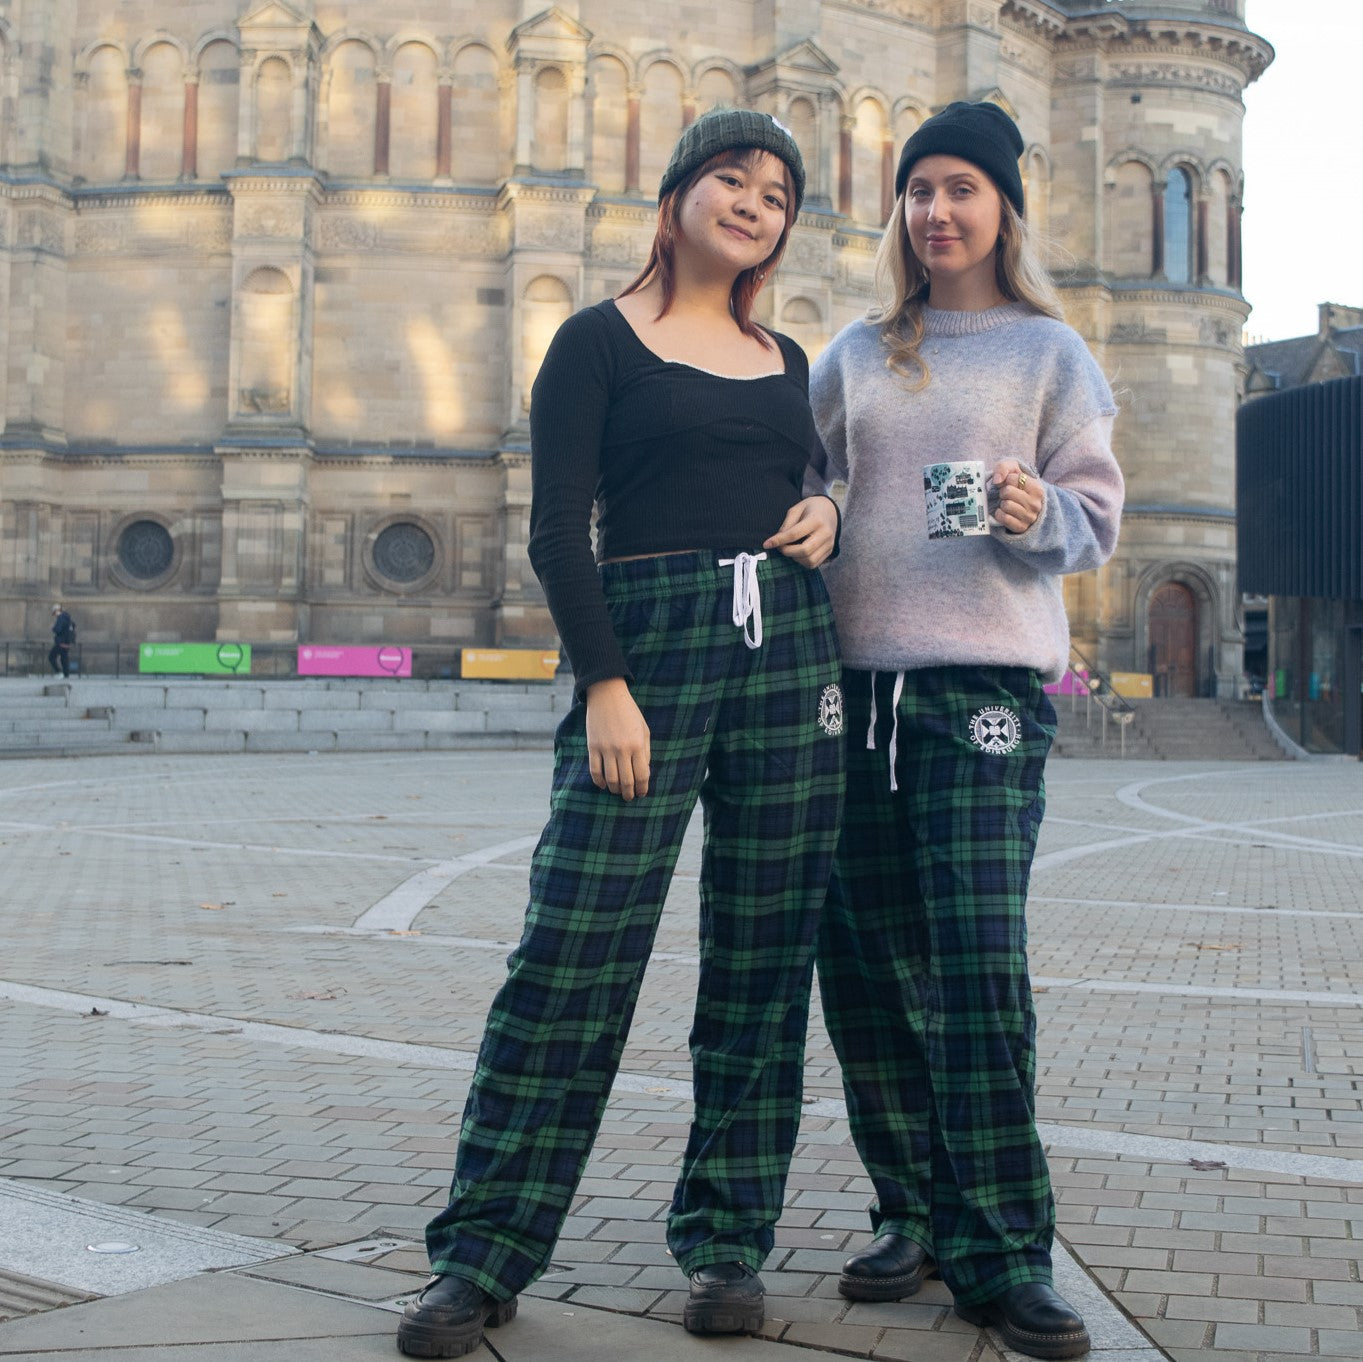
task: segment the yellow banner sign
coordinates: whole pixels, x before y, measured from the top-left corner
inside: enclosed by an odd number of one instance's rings
[[[1150,673],[1112,672],[1110,678],[1113,690],[1119,695],[1131,698],[1151,698],[1153,694],[1153,678]]]
[[[461,676],[470,679],[553,680],[559,664],[559,652],[525,649],[509,649],[497,650],[462,648],[461,653]]]

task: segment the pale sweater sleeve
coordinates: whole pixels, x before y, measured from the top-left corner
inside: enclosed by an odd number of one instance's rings
[[[1039,519],[1023,535],[995,529],[994,542],[1041,573],[1066,574],[1095,569],[1107,561],[1116,547],[1124,495],[1124,479],[1111,447],[1115,408],[1108,382],[1075,332],[1064,348],[1049,380],[1051,386],[1033,460],[1027,460],[1045,484],[1045,499]]]
[[[824,493],[838,480],[845,481],[848,473],[846,415],[842,355],[846,335],[845,331],[835,338],[815,362],[810,371],[810,399],[819,438],[819,447],[814,451],[804,485],[805,495]]]

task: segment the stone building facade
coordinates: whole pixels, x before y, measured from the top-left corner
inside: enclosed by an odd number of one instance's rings
[[[527,563],[529,386],[553,330],[573,309],[618,290],[639,268],[652,232],[656,183],[677,132],[704,108],[731,102],[771,111],[794,131],[809,165],[809,198],[761,315],[814,351],[866,307],[899,144],[930,111],[955,98],[994,98],[1020,121],[1030,216],[1056,240],[1068,311],[1121,395],[1117,448],[1130,488],[1122,546],[1109,568],[1069,583],[1075,639],[1108,670],[1164,669],[1173,690],[1227,685],[1241,664],[1234,568],[1234,413],[1243,376],[1239,241],[1242,91],[1271,61],[1271,48],[1245,27],[1244,0],[739,0],[723,6],[657,6],[649,0],[358,0],[0,0],[0,634],[41,639],[53,598],[78,608],[82,639],[394,642],[428,649],[548,642],[553,630]]]

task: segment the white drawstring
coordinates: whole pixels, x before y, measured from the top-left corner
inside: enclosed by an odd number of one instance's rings
[[[718,560],[720,566],[734,566],[732,623],[743,629],[745,642],[749,649],[757,649],[762,645],[763,633],[757,564],[767,558],[767,553],[755,554],[739,553],[736,558]]]
[[[892,793],[898,790],[896,769],[897,759],[898,705],[902,697],[905,681],[905,673],[901,670],[896,672],[892,698],[892,727],[888,755],[889,761],[890,789]],[[876,750],[875,733],[877,718],[877,707],[875,687],[876,671],[871,672],[871,689],[870,720],[868,726],[866,746],[868,750]]]

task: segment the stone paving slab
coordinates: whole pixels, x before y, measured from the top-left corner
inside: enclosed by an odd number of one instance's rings
[[[11,908],[0,978],[0,1071],[15,1076],[0,1117],[0,1178],[309,1252],[263,1271],[300,1279],[257,1286],[373,1300],[390,1272],[409,1291],[423,1274],[419,1229],[444,1199],[471,1058],[523,911],[528,849],[545,813],[549,757],[541,751],[404,755],[195,757],[7,763],[0,771],[0,850]],[[1359,1241],[1363,1241],[1363,1113],[1357,1079],[1363,1045],[1363,768],[1070,761],[1053,764],[1029,918],[1039,1024],[1038,1109],[1056,1183],[1060,1232],[1077,1274],[1064,1289],[1093,1292],[1100,1357],[1132,1362],[1262,1362],[1362,1355]],[[617,1089],[551,1272],[533,1289],[534,1306],[647,1325],[677,1339],[683,1283],[663,1244],[663,1220],[689,1117],[687,1037],[695,979],[699,829],[692,827],[678,866]],[[954,1317],[942,1283],[889,1308],[851,1305],[835,1293],[840,1258],[866,1241],[870,1187],[847,1139],[838,1074],[816,1006],[810,1032],[805,1115],[768,1280],[770,1341],[826,1352],[927,1362],[997,1362],[998,1346]],[[319,1251],[346,1255],[384,1235],[398,1247],[319,1265]],[[356,925],[383,903],[382,929]]]
[[[274,1358],[314,1358],[318,1361],[394,1356],[392,1314],[328,1296],[225,1273],[102,1300],[12,1322],[0,1329],[0,1357],[72,1362],[115,1356],[122,1362],[163,1362],[171,1355],[179,1362],[274,1362]],[[491,1355],[471,1354],[480,1362]]]

